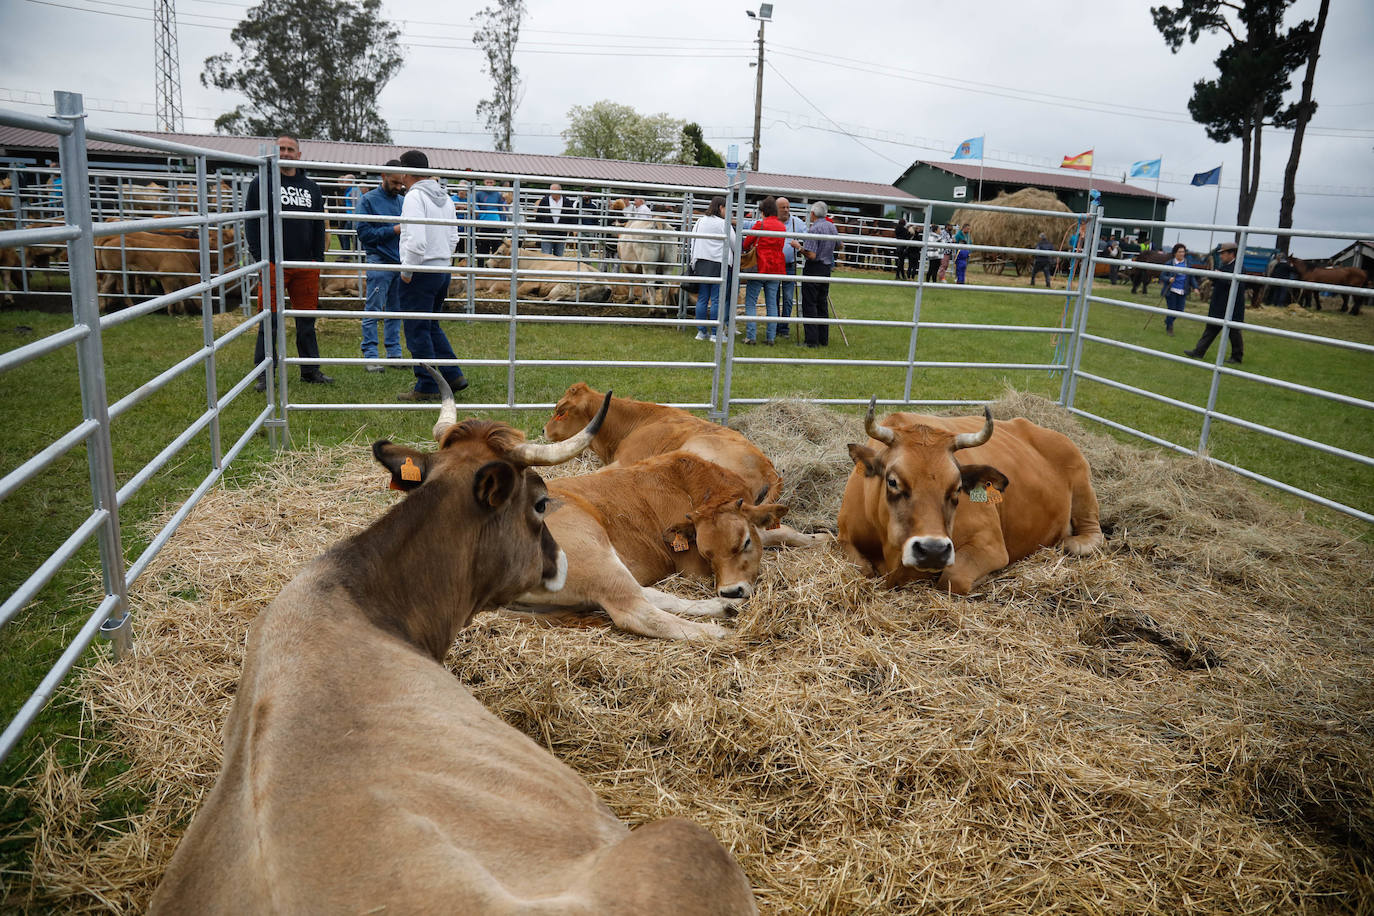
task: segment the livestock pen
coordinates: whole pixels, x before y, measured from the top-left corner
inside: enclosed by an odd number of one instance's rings
[[[974,601],[956,601],[924,589],[885,595],[827,554],[779,556],[729,644],[705,651],[486,620],[462,639],[450,662],[484,702],[575,766],[627,821],[678,813],[702,820],[738,854],[770,910],[1025,909],[1073,899],[1157,912],[1368,903],[1368,728],[1367,546],[1267,504],[1208,453],[1227,449],[1225,464],[1368,523],[1369,345],[1329,322],[1304,331],[1258,323],[1245,331],[1322,358],[1237,370],[1178,358],[1124,325],[1124,316],[1148,323],[1164,309],[1095,287],[1031,292],[986,282],[955,289],[847,273],[832,280],[833,326],[855,334],[855,347],[746,357],[733,348],[737,312],[719,322],[719,346],[690,343],[696,320],[674,309],[610,311],[521,299],[517,281],[536,275],[515,256],[504,271],[465,265],[454,277],[506,279],[505,312],[453,312],[458,361],[478,378],[464,407],[536,427],[566,383],[583,378],[733,420],[768,448],[793,484],[794,519],[824,526],[858,421],[845,412],[875,392],[886,405],[969,409],[993,401],[1000,417],[1023,413],[1085,441],[1114,535],[1108,555],[1088,563],[1035,557],[994,580]],[[11,759],[6,772],[22,814],[8,843],[29,880],[5,885],[19,906],[138,909],[214,766],[216,729],[236,673],[242,629],[298,562],[374,516],[384,503],[359,443],[269,454],[256,443],[258,428],[303,447],[325,417],[414,436],[427,425],[360,383],[301,400],[284,368],[259,404],[244,390],[271,362],[254,365],[241,352],[260,318],[217,313],[212,291],[265,273],[264,262],[210,271],[210,227],[259,215],[233,211],[164,217],[197,230],[203,274],[182,296],[200,304],[195,348],[163,373],[167,352],[130,346],[148,321],[169,341],[184,320],[152,315],[168,298],[100,317],[95,309],[94,219],[83,219],[79,111],[68,97],[57,119],[34,119],[65,136],[63,226],[6,231],[0,243],[63,242],[77,324],[0,354],[7,403],[41,419],[13,423],[1,487],[10,529],[37,529],[5,585],[5,670],[29,672],[33,635],[84,618],[31,698],[7,700],[6,753],[100,628],[139,636],[120,663],[97,651],[64,695],[91,711],[76,746],[42,734]],[[136,405],[189,404],[184,426],[138,425]],[[65,533],[46,530],[74,495],[97,508]],[[322,363],[359,367],[350,335],[339,334]],[[1303,476],[1298,464],[1315,456],[1335,468],[1335,486]],[[1126,447],[1103,427],[1185,454],[1182,458]],[[80,385],[55,357],[71,343],[83,349]],[[33,388],[83,405],[50,417]],[[640,188],[681,202],[713,188]],[[1060,406],[1001,393],[1010,378]],[[363,313],[341,307],[319,313],[351,327]],[[270,155],[245,166],[270,181],[277,164]],[[357,163],[305,163],[313,171],[365,170]],[[1258,454],[1278,447],[1298,458],[1261,465]],[[734,187],[736,213],[756,190],[744,181]],[[95,531],[106,556],[78,553]],[[514,212],[506,232],[537,230]],[[803,407],[776,403],[789,392],[806,394]],[[19,838],[43,823],[44,845]],[[524,187],[548,176],[505,175]],[[1179,369],[1162,386],[1158,365]],[[268,459],[231,468],[242,454]],[[678,282],[673,264],[654,279]],[[159,487],[177,473],[186,489]]]

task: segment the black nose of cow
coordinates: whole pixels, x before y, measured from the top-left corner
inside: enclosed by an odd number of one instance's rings
[[[909,538],[904,552],[903,561],[907,566],[923,570],[942,570],[953,562],[954,550],[952,543],[948,538],[939,537]]]

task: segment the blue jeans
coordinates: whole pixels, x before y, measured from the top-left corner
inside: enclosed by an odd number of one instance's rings
[[[452,359],[456,358],[440,322],[432,319],[404,319],[405,342],[412,358],[424,362],[436,359]],[[424,273],[416,272],[409,283],[401,282],[400,302],[402,311],[439,313],[449,288],[450,276],[445,273]],[[416,377],[415,392],[437,394],[438,386],[422,365],[415,365],[414,371]],[[452,386],[465,377],[462,370],[455,366],[434,366]]]
[[[1186,292],[1176,293],[1170,290],[1166,290],[1164,296],[1167,308],[1171,311],[1176,312],[1181,312],[1185,311],[1186,299]],[[1172,330],[1176,316],[1169,315],[1165,317],[1165,326],[1166,330]]]
[[[368,270],[366,274],[366,295],[365,312],[400,312],[400,281],[398,271]],[[400,358],[402,354],[400,339],[401,320],[396,318],[383,319],[385,353],[388,358]],[[378,358],[377,318],[363,318],[362,323],[362,335],[361,348],[364,358]]]
[[[779,316],[784,320],[778,332],[780,336],[789,336],[787,321],[793,315],[795,294],[797,284],[789,279],[785,279],[780,285],[779,292]],[[785,265],[785,273],[788,278],[795,275],[797,266],[795,261]],[[800,314],[799,306],[796,313]]]
[[[697,298],[695,316],[699,323],[699,332],[708,335],[715,334],[722,288],[721,284],[708,284],[702,283],[697,285]],[[694,276],[712,278],[721,277],[721,263],[699,258],[694,265]]]
[[[763,291],[767,318],[776,320],[778,313],[778,296],[780,280],[768,280],[750,279],[747,284],[744,302],[745,302],[745,316],[754,316],[759,292]],[[766,322],[766,339],[770,344],[775,340],[777,329],[776,321],[772,320]],[[756,341],[756,324],[749,321],[746,325],[746,341]]]
[[[551,255],[561,257],[564,252],[565,242],[560,240],[558,241],[544,240],[540,242],[541,252],[546,255]]]

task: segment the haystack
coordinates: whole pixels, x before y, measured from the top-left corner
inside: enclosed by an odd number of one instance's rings
[[[1042,231],[1057,248],[1061,239],[1072,224],[1070,220],[1048,216],[1029,214],[1024,215],[982,210],[957,210],[954,215],[955,222],[960,225],[969,224],[971,237],[975,244],[1019,248],[1034,248]],[[984,202],[997,206],[1022,209],[1055,211],[1069,214],[1073,212],[1051,192],[1035,188],[1024,188],[1011,194],[999,193],[995,199]],[[1021,271],[1030,265],[1031,255],[1011,255]]]
[[[668,644],[609,629],[550,629],[492,613],[461,634],[446,663],[483,703],[577,770],[622,819],[634,824],[675,814],[708,827],[740,859],[767,913],[1140,913],[1369,912],[1374,906],[1374,647],[1370,600],[1374,550],[1355,538],[1309,524],[1238,477],[1204,463],[1122,445],[1039,398],[1009,394],[993,406],[996,418],[1022,415],[1072,435],[1090,460],[1110,537],[1104,553],[1080,560],[1047,549],[1008,568],[965,599],[919,586],[889,592],[857,574],[833,548],[772,553],[731,639],[714,646]],[[282,455],[245,486],[211,491],[138,584],[135,657],[87,669],[66,688],[99,729],[80,763],[47,756],[19,789],[42,820],[27,864],[7,868],[9,904],[28,911],[139,913],[219,765],[219,744],[250,622],[306,560],[376,517],[395,499],[361,441],[331,449]],[[832,521],[850,465],[844,443],[863,440],[859,418],[795,402],[763,404],[739,424],[770,449],[787,474],[793,522]],[[673,581],[666,588],[701,596],[700,583]],[[591,470],[586,457],[558,474]]]

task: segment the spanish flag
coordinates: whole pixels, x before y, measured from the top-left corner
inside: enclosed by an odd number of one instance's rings
[[[1093,150],[1091,149],[1072,157],[1068,156],[1064,157],[1060,168],[1079,170],[1091,171],[1093,164]]]

